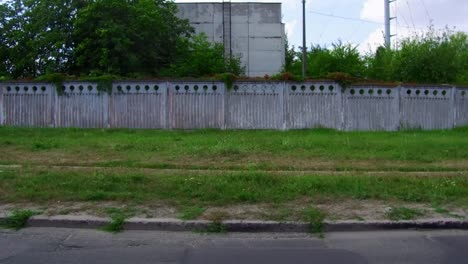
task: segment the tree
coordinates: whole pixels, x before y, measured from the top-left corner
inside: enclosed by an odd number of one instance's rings
[[[7,0],[1,7],[2,18],[1,19],[1,25],[2,47],[8,50],[1,53],[6,59],[6,69],[14,78],[23,77],[34,77],[49,72],[61,72],[66,71],[71,63],[69,59],[73,51],[73,42],[71,36],[73,29],[72,25],[74,20],[77,8],[84,0],[42,0],[38,1],[30,0]]]
[[[241,65],[240,58],[233,56],[234,57],[225,58],[224,53],[224,46],[220,43],[212,43],[208,41],[207,36],[203,33],[193,36],[188,46],[188,48],[180,59],[170,66],[168,70],[161,73],[163,75],[167,77],[196,77],[211,76],[220,73],[231,73],[235,75],[242,75],[245,73],[245,69]]]
[[[134,73],[155,74],[179,57],[180,51],[186,48],[187,42],[193,30],[189,25],[188,21],[179,19],[175,16],[177,9],[173,2],[161,0],[141,0],[137,1],[117,0],[96,0],[78,12],[75,28],[74,40],[77,44],[75,52],[76,66],[75,71],[82,73],[103,73],[116,74],[125,76]]]

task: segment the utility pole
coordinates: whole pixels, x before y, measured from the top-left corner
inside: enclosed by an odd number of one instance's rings
[[[302,44],[303,51],[303,55],[302,64],[303,62],[302,69],[302,76],[305,80],[306,76],[307,55],[306,38],[306,11],[305,13],[306,5],[306,0],[302,0],[303,8],[303,46]]]
[[[395,0],[384,0],[385,21],[385,44],[386,48],[390,48],[391,46],[391,39],[394,35],[391,34],[391,20],[395,19],[397,17],[391,17],[390,10],[390,5],[391,3],[397,1]]]

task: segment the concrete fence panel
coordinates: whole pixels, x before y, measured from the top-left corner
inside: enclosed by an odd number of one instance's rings
[[[343,96],[343,104],[344,124],[343,129],[348,131],[355,130],[369,130],[392,131],[398,130],[399,126],[399,90],[394,88],[388,88],[368,86],[356,86],[345,89]]]
[[[0,86],[0,126],[4,125],[5,124],[5,120],[4,105],[4,101],[3,92],[4,88],[1,84]]]
[[[166,118],[167,86],[167,82],[119,82],[113,84],[112,95],[109,104],[110,126],[114,128],[132,128],[155,129],[167,128]]]
[[[319,83],[302,83],[286,84],[285,101],[285,109],[286,127],[289,129],[299,129],[323,127],[328,128],[340,129],[342,122],[342,110],[341,89],[339,85],[335,83],[317,82]]]
[[[169,119],[169,128],[174,129],[192,129],[215,128],[221,129],[224,128],[224,103],[225,88],[223,83],[219,82],[175,82],[170,84],[168,88]]]
[[[226,101],[226,128],[231,129],[285,129],[284,108],[284,83],[243,83],[239,82],[234,84],[231,90],[227,92]]]
[[[467,126],[468,124],[468,88],[457,88],[455,92],[455,101],[456,117],[455,126]]]
[[[76,82],[63,83],[62,90],[62,94],[57,97],[56,123],[58,127],[96,128],[105,128],[109,127],[108,110],[108,104],[109,96],[106,92],[98,91],[96,83]]]
[[[453,128],[455,119],[455,113],[453,89],[450,87],[400,87],[400,121],[402,129],[423,129],[427,130],[434,129],[446,129]]]
[[[2,96],[0,98],[4,101],[0,104],[2,107],[2,114],[0,114],[0,120],[3,124],[11,126],[34,127],[52,127],[54,124],[54,102],[55,86],[49,84],[39,83],[3,83],[1,88],[2,92],[1,91]]]

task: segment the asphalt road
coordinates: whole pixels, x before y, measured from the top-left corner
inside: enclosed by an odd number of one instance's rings
[[[41,228],[29,228],[17,232],[0,230],[0,263],[72,263],[99,264],[142,263],[228,264],[232,263],[253,264],[267,263],[271,264],[290,263],[414,263],[468,263],[468,231],[437,231],[427,232],[409,231],[377,232],[327,233],[324,239],[317,238],[304,234],[220,234],[216,235],[176,232],[129,231],[115,235],[93,230]]]

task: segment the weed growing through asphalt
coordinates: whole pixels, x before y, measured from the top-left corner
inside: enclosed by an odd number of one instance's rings
[[[0,222],[0,226],[2,226],[9,229],[19,230],[23,228],[27,225],[28,220],[33,216],[39,214],[39,213],[34,211],[28,210],[14,210],[4,221]]]
[[[303,218],[305,221],[309,223],[309,232],[313,234],[317,234],[321,237],[323,237],[324,227],[324,221],[326,216],[324,212],[320,210],[313,207],[308,207],[310,208],[306,208],[303,212]]]
[[[225,212],[221,211],[217,211],[209,214],[207,218],[212,221],[204,231],[207,233],[226,233],[227,231],[227,227],[223,224],[223,220],[227,218],[228,218],[228,214]]]
[[[194,220],[196,219],[204,213],[205,209],[205,208],[197,206],[187,206],[183,208],[182,209],[179,214],[179,218],[183,220]]]
[[[125,223],[127,218],[131,217],[132,215],[131,211],[126,209],[116,208],[107,208],[106,211],[109,216],[110,216],[111,220],[111,222],[103,227],[102,229],[107,232],[116,233],[121,232],[124,228]]]
[[[391,220],[397,221],[400,220],[412,220],[425,214],[423,210],[411,208],[403,207],[398,207],[394,208],[390,208],[392,209],[390,211],[386,213],[386,217]]]

